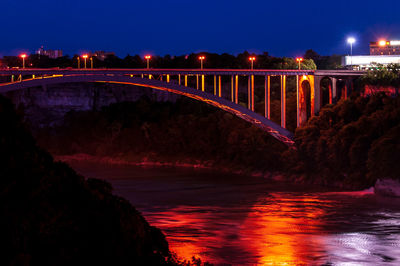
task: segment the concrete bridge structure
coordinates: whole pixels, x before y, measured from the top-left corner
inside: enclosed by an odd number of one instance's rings
[[[342,70],[259,70],[225,69],[122,69],[56,69],[8,69],[0,70],[0,77],[7,81],[0,83],[0,93],[6,93],[12,91],[55,84],[89,82],[95,82],[125,84],[151,88],[186,96],[215,106],[231,113],[261,128],[276,138],[289,146],[294,145],[293,134],[286,129],[286,88],[287,78],[293,75],[296,79],[297,109],[297,126],[303,125],[307,120],[307,107],[311,115],[318,114],[322,104],[322,93],[321,86],[322,82],[329,82],[329,103],[334,104],[341,97],[346,99],[353,89],[353,79],[366,73],[362,71]],[[281,126],[271,121],[271,77],[279,78],[280,82],[281,106]],[[255,113],[255,79],[258,75],[264,78],[264,114]],[[247,79],[247,106],[245,107],[239,104],[239,78],[243,83],[243,79]],[[230,91],[229,97],[223,97],[222,90],[222,76],[225,80],[229,79]],[[207,86],[206,78],[210,79],[211,76],[213,80],[213,93],[206,92]],[[339,80],[345,83],[343,89],[339,92],[337,84]],[[193,87],[189,87],[191,83]]]

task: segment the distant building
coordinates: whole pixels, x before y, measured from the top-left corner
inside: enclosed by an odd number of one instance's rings
[[[50,58],[55,59],[63,56],[63,54],[62,50],[44,50],[43,46],[41,46],[36,52],[36,54],[41,55],[48,56]]]
[[[115,53],[113,52],[97,51],[92,54],[92,56],[93,56],[97,57],[100,61],[104,61],[108,56],[115,56]]]
[[[343,65],[348,67],[352,66],[359,69],[365,69],[372,68],[378,65],[399,64],[400,64],[400,55],[367,55],[365,56],[345,56],[343,59]]]
[[[370,42],[370,55],[400,55],[400,41],[398,40],[389,41],[383,40],[381,40],[377,42]]]

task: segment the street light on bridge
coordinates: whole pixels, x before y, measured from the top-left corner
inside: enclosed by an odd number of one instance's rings
[[[144,57],[147,61],[147,69],[149,69],[149,61],[151,58],[151,56],[149,55],[147,55]]]
[[[301,58],[296,58],[296,60],[298,63],[298,68],[300,71],[301,67],[301,62],[305,59]]]
[[[89,55],[85,54],[81,56],[83,57],[81,58],[84,58],[84,69],[88,68],[87,67],[86,61],[87,61],[88,56]]]
[[[21,54],[20,57],[22,58],[23,64],[23,70],[25,67],[25,59],[27,56],[27,54]]]
[[[354,42],[355,44],[356,40],[354,37],[349,37],[347,40],[347,41],[350,45],[350,51],[351,49],[350,53],[351,65],[352,67],[352,62],[353,48],[352,49]]]
[[[199,60],[201,61],[201,71],[203,68],[203,61],[205,58],[205,56],[199,56]]]
[[[254,65],[253,65],[256,58],[257,57],[249,57],[249,59],[251,62],[251,70],[255,69],[254,68]]]

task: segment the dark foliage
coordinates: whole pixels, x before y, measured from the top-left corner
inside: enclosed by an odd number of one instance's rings
[[[281,167],[280,152],[287,147],[268,135],[260,129],[226,112],[193,100],[182,98],[175,103],[165,102],[152,102],[146,99],[131,103],[119,103],[104,108],[100,111],[72,112],[66,115],[64,125],[43,131],[38,135],[39,143],[54,154],[66,154],[86,153],[97,156],[113,156],[136,161],[145,158],[151,161],[180,161],[189,163],[202,162],[216,166],[220,166],[238,170],[276,170]]]
[[[85,180],[65,164],[53,161],[50,155],[37,147],[34,140],[25,128],[10,102],[0,97],[0,167],[0,247],[0,265],[159,265],[168,264],[169,254],[168,245],[161,231],[149,225],[140,214],[125,200],[111,194],[111,185],[105,182],[93,179]]]
[[[366,98],[354,94],[351,99],[340,101],[336,106],[327,106],[321,110],[320,115],[310,120],[305,127],[299,128],[296,132],[297,151],[291,151],[289,158],[295,158],[288,163],[294,174],[306,174],[315,180],[319,180],[326,185],[334,185],[343,184],[350,186],[363,188],[372,186],[378,178],[389,177],[399,179],[399,167],[395,160],[400,156],[399,140],[400,112],[400,97],[392,98],[383,94],[379,94]]]

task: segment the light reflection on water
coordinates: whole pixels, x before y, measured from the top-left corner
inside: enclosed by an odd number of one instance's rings
[[[189,259],[193,256],[217,264],[252,265],[400,265],[400,200],[380,198],[369,192],[317,192],[309,188],[293,187],[283,184],[271,184],[269,180],[178,169],[144,169],[133,167],[117,167],[82,164],[73,164],[74,168],[86,176],[108,179],[113,185],[116,193],[130,200],[143,214],[151,224],[160,228],[166,234],[172,250],[181,258]]]

